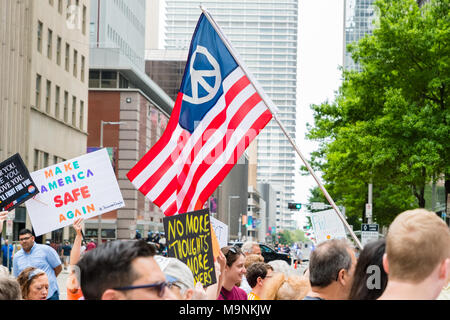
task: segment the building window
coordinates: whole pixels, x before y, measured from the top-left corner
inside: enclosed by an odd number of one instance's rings
[[[84,82],[85,80],[85,58],[82,54],[81,59],[81,81]]]
[[[65,67],[66,71],[68,71],[69,73],[70,63],[70,45],[66,43],[65,58]]]
[[[47,80],[46,85],[46,112],[49,113],[50,113],[51,94],[51,81]]]
[[[49,166],[49,154],[47,152],[43,152],[43,168],[45,168]]]
[[[68,101],[69,95],[67,91],[65,91],[64,96],[64,122],[68,123]]]
[[[38,21],[37,38],[37,47],[38,51],[42,53],[42,39],[43,23],[39,21]]]
[[[60,117],[60,88],[59,86],[55,86],[55,116],[58,120]]]
[[[100,71],[96,70],[90,70],[89,73],[89,87],[92,88],[100,88]]]
[[[62,5],[63,1],[62,0],[58,0],[58,13],[62,14],[63,10],[63,6]]]
[[[57,44],[56,55],[57,53],[56,60],[57,64],[60,65],[61,63],[61,49],[62,41],[61,37],[58,36],[57,39]]]
[[[33,165],[34,171],[40,170],[39,169],[39,150],[34,149],[34,160]]]
[[[73,73],[74,77],[77,77],[77,66],[78,54],[77,50],[74,50],[73,63]]]
[[[49,5],[53,6],[54,4],[54,0],[49,0]]]
[[[42,79],[40,75],[38,75],[40,74],[36,75],[36,98],[35,105],[36,103],[36,108],[40,108],[41,106],[41,79]]]
[[[51,29],[48,29],[48,33],[47,46],[47,56],[50,60],[52,57],[52,39],[53,33]]]
[[[79,126],[80,130],[83,130],[84,128],[84,101],[81,101],[80,99],[80,110],[79,119],[80,123],[79,121]]]
[[[87,10],[86,6],[83,5],[82,20],[82,32],[85,36],[86,34],[86,28],[87,20],[86,18],[87,14]]]
[[[117,88],[117,72],[113,71],[102,71],[101,86],[101,88]]]
[[[75,126],[76,126],[76,98],[74,95],[72,98],[72,125]]]

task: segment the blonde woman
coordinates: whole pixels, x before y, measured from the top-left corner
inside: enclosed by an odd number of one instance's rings
[[[23,300],[46,300],[48,295],[49,283],[48,278],[46,274],[43,270],[33,267],[28,267],[22,271],[19,275],[17,279],[21,288],[22,296]]]

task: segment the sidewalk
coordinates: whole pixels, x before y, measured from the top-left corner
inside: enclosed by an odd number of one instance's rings
[[[59,294],[60,300],[67,300],[67,292],[66,285],[67,279],[69,274],[67,270],[63,270],[58,276],[57,279],[59,290]]]

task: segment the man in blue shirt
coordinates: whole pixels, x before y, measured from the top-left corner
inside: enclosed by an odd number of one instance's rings
[[[16,278],[26,267],[36,267],[46,272],[49,282],[49,286],[47,300],[59,300],[59,291],[56,277],[58,276],[62,269],[61,261],[55,250],[49,246],[35,243],[35,238],[30,230],[26,229],[22,229],[19,233],[19,240],[22,247],[14,256],[13,263],[13,274]]]
[[[5,242],[2,246],[2,254],[3,260],[2,262],[3,266],[8,267],[9,269],[9,271],[11,271],[12,261],[13,248],[12,244],[8,244],[8,240],[6,239],[5,238]],[[9,250],[9,267],[8,264],[8,248]]]

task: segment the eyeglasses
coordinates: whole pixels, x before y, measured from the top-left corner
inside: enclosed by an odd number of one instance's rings
[[[156,282],[158,283],[144,285],[130,286],[121,287],[113,288],[114,290],[123,291],[136,289],[155,288],[158,292],[158,296],[163,298],[166,288],[171,288],[172,284],[172,283],[163,281],[165,282]]]
[[[18,240],[20,241],[26,241],[32,238],[31,236],[27,237],[25,237]]]

